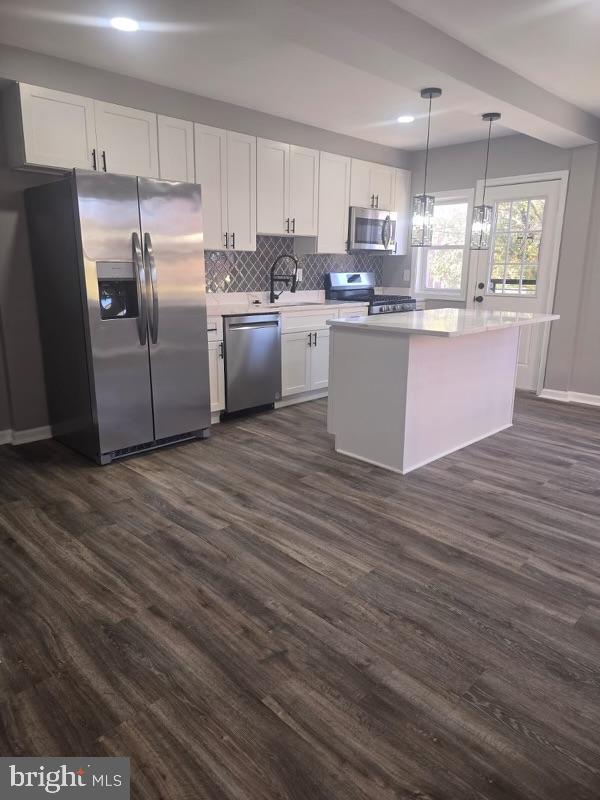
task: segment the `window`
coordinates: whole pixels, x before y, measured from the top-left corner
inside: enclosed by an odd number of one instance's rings
[[[537,283],[540,251],[545,203],[545,198],[524,198],[496,202],[494,208],[494,216],[488,273],[487,295],[495,295],[536,297]]]
[[[419,250],[416,259],[416,279],[414,289],[415,293],[428,297],[461,300],[465,299],[466,291],[469,251],[467,233],[472,214],[472,191],[440,193],[435,195],[433,225],[432,246]]]

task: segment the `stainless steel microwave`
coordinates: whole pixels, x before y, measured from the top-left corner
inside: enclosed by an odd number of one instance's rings
[[[388,211],[370,208],[350,207],[349,237],[349,252],[366,250],[394,252],[396,243],[397,213]]]

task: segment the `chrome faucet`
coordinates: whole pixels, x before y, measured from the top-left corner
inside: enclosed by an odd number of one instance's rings
[[[280,290],[278,294],[275,294],[275,283],[284,283],[287,287],[291,282],[290,291],[294,294],[296,290],[297,280],[298,261],[293,255],[283,254],[276,258],[271,268],[270,275],[270,303],[274,303],[281,295],[285,287]],[[284,274],[278,275],[276,271],[278,264],[285,259],[291,260],[294,264],[294,270],[292,275]]]

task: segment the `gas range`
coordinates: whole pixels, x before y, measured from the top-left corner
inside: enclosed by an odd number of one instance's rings
[[[337,301],[358,302],[364,301],[369,303],[369,314],[394,313],[412,311],[416,309],[416,301],[409,296],[399,295],[375,295],[375,273],[368,272],[366,273],[327,273],[325,281],[326,298]]]

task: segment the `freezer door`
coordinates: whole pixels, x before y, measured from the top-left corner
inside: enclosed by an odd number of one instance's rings
[[[150,442],[154,439],[146,317],[145,271],[142,254],[137,187],[137,178],[131,177],[75,170],[75,180],[85,288],[84,300],[87,310],[91,359],[90,379],[101,454]]]
[[[210,426],[210,405],[203,238],[200,185],[179,182],[170,182],[138,177],[138,185],[144,258],[148,280],[147,286],[150,354],[155,431],[157,439],[198,431]]]

